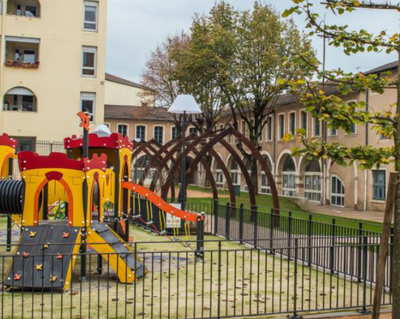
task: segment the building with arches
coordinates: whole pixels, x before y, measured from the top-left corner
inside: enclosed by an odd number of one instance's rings
[[[27,148],[37,140],[62,141],[64,137],[80,133],[79,129],[74,125],[76,115],[80,110],[89,111],[93,125],[102,124],[104,120],[104,113],[106,40],[107,0],[86,1],[50,0],[0,0],[0,47],[5,49],[0,56],[0,95],[2,102],[0,110],[0,133],[5,132],[19,140],[19,145]]]
[[[315,119],[304,107],[295,96],[283,95],[276,102],[275,111],[270,114],[259,141],[260,152],[265,158],[270,170],[273,174],[279,194],[300,204],[307,208],[308,204],[332,206],[336,209],[347,208],[358,210],[367,210],[380,211],[384,210],[387,189],[388,177],[393,168],[389,164],[370,170],[359,170],[356,164],[344,167],[331,162],[330,160],[308,161],[304,158],[295,158],[291,156],[293,148],[303,146],[297,141],[285,141],[282,137],[291,130],[301,128],[305,129],[308,137],[326,138],[327,142],[338,142],[349,146],[362,145],[371,145],[375,147],[389,147],[393,142],[376,133],[375,128],[355,125],[350,133],[329,128],[325,130],[323,123]],[[174,124],[165,109],[147,107],[143,109],[137,107],[129,109],[130,119],[135,122],[127,129],[130,137],[147,141],[158,138],[155,132],[155,126],[164,126],[163,144],[174,138]],[[387,89],[382,95],[370,92],[364,93],[354,93],[346,97],[347,101],[364,101],[368,109],[375,110],[384,110],[396,101],[395,91]],[[232,185],[238,187],[244,192],[248,191],[245,177],[237,162],[224,146],[216,145],[214,149],[228,169]],[[214,159],[210,166],[214,176],[217,187],[221,189],[228,187],[227,178],[218,162]],[[258,171],[258,187],[259,193],[267,194],[272,193],[265,175],[259,166]],[[127,112],[127,108],[115,109],[109,115],[112,130],[116,132],[120,114]],[[391,70],[394,78],[397,72],[397,62],[393,62],[368,72],[377,74]],[[199,164],[197,176],[191,183],[208,186],[206,178],[205,169]],[[245,123],[238,114],[239,131],[247,135],[249,131]],[[228,135],[224,140],[236,149],[237,138]],[[231,117],[227,111],[227,116],[221,118],[218,128],[225,127]],[[246,171],[251,175],[251,164],[242,156]],[[337,94],[335,87],[327,87],[328,94]],[[139,135],[138,126],[143,126],[146,133]],[[158,114],[163,113],[164,117]]]

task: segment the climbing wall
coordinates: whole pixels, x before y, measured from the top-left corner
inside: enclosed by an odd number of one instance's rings
[[[76,258],[72,258],[78,253],[80,244],[80,228],[61,225],[42,225],[33,227],[26,227],[21,237],[8,272],[5,284],[10,287],[16,288],[47,289],[58,288],[67,290],[70,284],[71,274]]]

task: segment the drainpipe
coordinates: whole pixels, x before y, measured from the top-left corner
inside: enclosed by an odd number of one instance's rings
[[[3,129],[3,111],[4,99],[3,95],[4,87],[4,75],[5,53],[5,42],[6,44],[5,37],[6,37],[5,33],[7,4],[7,1],[3,1],[2,14],[2,22],[0,34],[0,74],[1,78],[0,83],[0,97],[1,101],[0,112],[0,133]]]
[[[327,193],[327,160],[325,159],[322,160],[323,168],[323,186],[322,184],[323,189],[323,193],[322,204],[325,205],[326,205]],[[322,131],[323,136],[323,140],[326,144],[327,140],[327,126],[326,121],[322,121],[323,130]]]
[[[368,171],[366,170],[364,170],[364,206],[363,208],[365,212],[367,210],[368,190]],[[365,128],[365,144],[366,146],[369,145],[369,127],[368,123],[366,123]],[[368,112],[369,112],[369,90],[367,90],[366,95],[366,104],[365,111]]]
[[[274,170],[274,178],[276,183],[276,178],[278,174],[277,167],[277,156],[276,151],[277,147],[276,138],[276,113],[274,109],[273,114],[273,152]]]

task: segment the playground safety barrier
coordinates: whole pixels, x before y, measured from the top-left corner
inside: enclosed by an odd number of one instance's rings
[[[292,319],[304,314],[327,311],[356,310],[366,314],[373,301],[373,284],[367,280],[360,280],[357,275],[346,275],[331,271],[326,267],[308,264],[302,260],[311,248],[321,259],[330,254],[332,247],[338,256],[345,258],[347,267],[358,264],[357,254],[349,253],[349,249],[364,251],[369,267],[362,266],[362,272],[370,272],[376,261],[379,238],[376,238],[376,243],[346,244],[348,237],[339,237],[334,245],[326,245],[324,237],[319,237],[314,239],[318,245],[308,246],[308,242],[299,238],[293,238],[291,246],[284,246],[289,242],[285,239],[273,239],[277,247],[273,250],[259,247],[272,240],[261,238],[257,239],[257,248],[245,246],[232,246],[232,241],[224,240],[204,240],[203,258],[198,258],[195,250],[184,250],[176,243],[168,241],[137,242],[132,245],[132,255],[140,257],[149,273],[135,284],[122,284],[115,279],[115,274],[106,262],[99,267],[97,255],[89,250],[85,255],[72,254],[78,265],[84,257],[87,262],[88,274],[85,281],[80,280],[79,269],[72,271],[69,290],[63,294],[57,287],[47,283],[34,289],[25,288],[6,291],[5,280],[23,281],[25,277],[6,278],[8,264],[17,264],[16,259],[20,259],[25,267],[31,264],[43,266],[38,268],[31,267],[39,281],[47,271],[52,271],[52,267],[57,261],[58,256],[54,254],[48,263],[42,263],[43,258],[40,254],[25,256],[0,255],[0,275],[2,279],[0,297],[0,318],[141,318],[145,319],[162,318],[178,318],[182,319],[244,317],[263,315],[289,315]],[[392,301],[391,291],[387,289],[383,292],[382,299],[384,305],[389,305]],[[127,260],[129,253],[126,253],[122,258]],[[112,254],[105,258],[112,258]]]

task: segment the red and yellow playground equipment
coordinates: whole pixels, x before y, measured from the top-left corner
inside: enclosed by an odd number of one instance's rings
[[[163,213],[168,213],[188,222],[197,222],[200,218],[195,214],[182,211],[165,202],[155,194],[143,187],[129,182],[133,144],[127,138],[115,133],[101,138],[95,133],[89,134],[88,118],[81,113],[83,137],[66,138],[64,142],[66,153],[52,153],[48,156],[41,156],[32,152],[18,152],[18,159],[21,181],[9,180],[16,151],[17,142],[6,135],[0,136],[0,213],[5,213],[22,227],[22,232],[11,263],[5,283],[8,287],[40,289],[47,288],[57,288],[68,291],[74,266],[78,259],[81,265],[81,278],[86,276],[86,250],[88,246],[98,253],[98,271],[101,272],[102,259],[106,260],[117,275],[120,283],[133,283],[147,273],[145,268],[128,243],[129,237],[129,228],[126,224],[134,215],[130,205],[131,193],[138,194],[159,208]],[[65,219],[50,219],[49,209],[57,201],[66,203]]]

